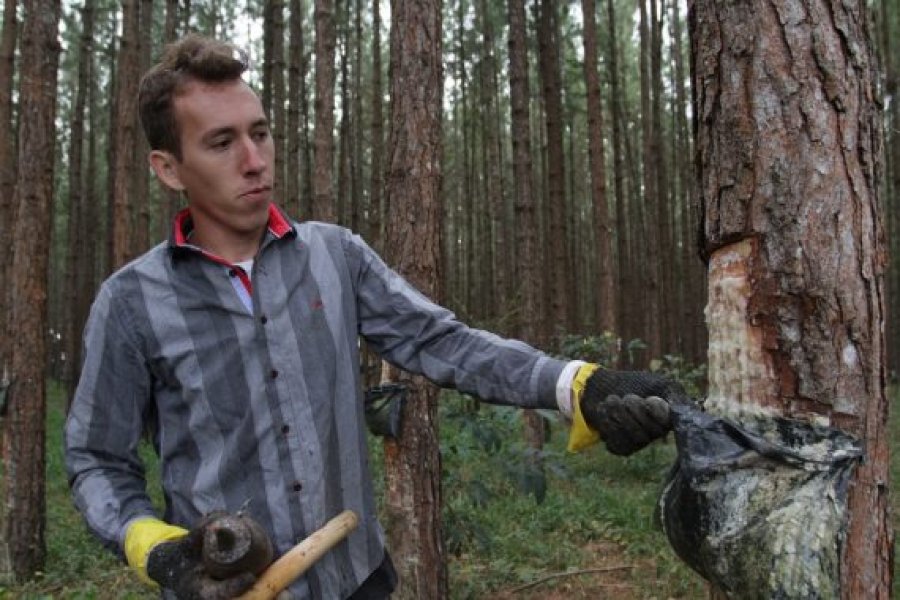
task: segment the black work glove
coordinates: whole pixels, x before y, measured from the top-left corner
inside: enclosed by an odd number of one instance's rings
[[[222,513],[213,513],[206,517],[183,538],[157,544],[150,552],[147,559],[147,575],[163,588],[174,592],[179,600],[224,600],[236,597],[249,589],[257,581],[254,573],[248,571],[240,572],[226,578],[215,578],[204,568],[203,555],[204,538],[207,530]]]
[[[617,455],[630,455],[665,435],[672,428],[668,404],[687,401],[687,397],[681,385],[666,376],[650,372],[638,371],[615,371],[596,369],[587,380],[580,401],[580,408],[586,423],[598,433],[610,452]]]

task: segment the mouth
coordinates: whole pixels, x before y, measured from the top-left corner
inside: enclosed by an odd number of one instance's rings
[[[271,191],[271,186],[259,186],[252,189],[246,191],[241,194],[240,193],[240,197],[249,199],[253,200],[257,200],[267,198]]]

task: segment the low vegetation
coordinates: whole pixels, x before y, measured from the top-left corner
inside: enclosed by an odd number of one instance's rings
[[[449,392],[441,408],[441,439],[444,464],[445,536],[449,559],[451,599],[505,598],[529,599],[576,598],[703,598],[706,594],[702,580],[679,561],[671,550],[655,520],[655,504],[662,483],[675,455],[672,443],[658,444],[626,460],[612,456],[597,447],[577,456],[566,454],[563,428],[548,414],[553,425],[546,449],[538,456],[521,444],[521,421],[516,410],[486,406]],[[47,568],[32,581],[18,587],[0,588],[0,598],[157,598],[156,594],[141,585],[119,561],[88,534],[69,497],[62,462],[61,440],[64,400],[55,390],[48,405]],[[900,415],[891,414],[894,457],[900,449]],[[892,495],[895,528],[900,526],[900,495]],[[153,453],[145,449],[151,480],[155,480]],[[380,443],[372,439],[373,457],[377,466],[380,458]],[[892,481],[900,481],[900,464],[894,459]]]

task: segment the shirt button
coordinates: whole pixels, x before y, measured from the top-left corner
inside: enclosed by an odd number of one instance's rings
[[[260,320],[262,324],[266,324],[268,320],[267,316],[263,315],[260,318]]]
[[[237,275],[237,271],[234,269],[229,269],[229,271],[228,273],[230,277],[236,277]]]
[[[284,424],[281,429],[281,431],[283,434],[287,434],[290,430],[290,426],[286,424]]]
[[[272,379],[274,379],[278,377],[279,373],[277,370],[273,369],[270,374]]]
[[[302,490],[302,483],[301,483],[298,481],[294,483],[292,487],[295,492],[298,492]]]

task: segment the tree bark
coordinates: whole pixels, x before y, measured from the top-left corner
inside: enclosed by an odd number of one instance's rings
[[[314,167],[312,175],[312,217],[318,220],[333,222],[336,217],[336,211],[333,184],[334,127],[335,40],[334,5],[333,0],[315,0],[314,18],[316,35],[315,44],[315,95]]]
[[[373,0],[372,4],[373,18],[372,56],[371,115],[372,156],[371,169],[371,207],[369,223],[370,231],[370,239],[374,248],[381,250],[383,237],[382,229],[384,220],[383,191],[384,179],[382,161],[384,149],[384,135],[382,85],[381,48],[381,27],[380,0]]]
[[[891,591],[892,532],[888,511],[888,443],[885,371],[883,276],[886,258],[878,194],[881,142],[875,99],[875,68],[868,35],[865,1],[826,6],[812,1],[725,3],[707,0],[694,3],[691,22],[698,139],[700,195],[705,223],[703,246],[709,258],[710,389],[707,404],[710,410],[733,415],[761,412],[829,424],[859,437],[866,445],[866,460],[855,470],[849,493],[849,520],[840,569],[842,599],[887,599]]]
[[[146,166],[146,161],[150,150],[149,145],[139,125],[139,118],[135,103],[134,147],[133,151],[134,161],[132,168],[132,203],[134,207],[133,226],[130,255],[137,256],[147,250],[150,244],[151,200],[149,186],[149,172]],[[140,0],[138,4],[139,16],[139,26],[137,80],[152,66],[153,34],[153,0]]]
[[[69,184],[68,194],[69,218],[65,280],[66,287],[64,309],[67,315],[64,319],[64,333],[66,360],[64,376],[69,399],[73,394],[80,370],[81,331],[79,315],[79,291],[90,286],[85,269],[81,268],[86,247],[89,242],[82,233],[87,225],[84,215],[87,202],[84,195],[83,170],[84,129],[88,89],[91,84],[89,77],[92,54],[94,15],[93,0],[85,0],[81,10],[82,32],[80,38],[76,91],[72,114],[69,150],[68,180]]]
[[[285,121],[285,83],[284,20],[284,0],[266,0],[271,5],[270,9],[272,37],[271,54],[271,124],[273,142],[275,146],[275,176],[274,187],[277,195],[285,195],[285,160],[286,156],[285,149],[286,130]]]
[[[5,0],[2,33],[0,37],[0,127],[11,134],[0,136],[0,281],[9,281],[12,261],[12,226],[15,216],[14,194],[17,169],[16,164],[16,129],[13,116],[13,79],[17,31],[16,0]],[[0,293],[0,365],[0,383],[6,379],[12,348],[12,337],[8,335],[7,322],[10,310],[11,290],[7,285]]]
[[[288,97],[286,131],[285,177],[283,199],[286,208],[298,218],[303,218],[303,209],[300,197],[300,179],[304,140],[305,131],[301,131],[301,93],[305,94],[305,86],[303,82],[306,73],[302,68],[304,48],[303,39],[303,9],[301,0],[290,0],[289,13],[288,84]]]
[[[120,268],[133,256],[131,244],[133,233],[133,185],[136,159],[135,148],[137,117],[137,93],[140,74],[139,50],[140,14],[138,7],[139,0],[122,0],[123,34],[121,38],[116,73],[117,88],[116,101],[116,110],[113,145],[114,162],[112,172],[113,179],[112,190],[113,195],[111,231],[111,271]]]
[[[597,51],[595,9],[595,0],[582,0],[582,8],[584,27],[584,70],[587,93],[587,109],[591,191],[596,251],[591,254],[597,262],[597,279],[594,283],[598,293],[595,310],[596,327],[601,332],[617,332],[615,293],[615,276],[613,266],[612,246],[606,188],[605,149],[603,139],[603,122],[600,85],[597,69]]]
[[[442,9],[440,0],[394,0],[392,4],[391,47],[391,107],[388,175],[386,188],[390,209],[388,224],[388,257],[395,269],[422,292],[436,301],[441,301],[440,191],[442,155],[441,143],[442,77]],[[440,455],[437,434],[437,389],[422,378],[403,376],[410,387],[410,401],[405,404],[401,434],[397,441],[385,441],[386,508],[390,547],[401,580],[395,596],[400,600],[419,598],[441,599],[447,597],[447,575],[441,529]]]
[[[547,185],[546,196],[549,225],[549,260],[552,268],[548,269],[550,302],[548,307],[547,322],[551,327],[569,328],[571,311],[567,290],[567,275],[570,271],[566,250],[566,223],[562,108],[557,3],[553,0],[541,0],[539,15],[538,45],[539,49],[542,96],[544,104],[547,141]]]
[[[59,46],[57,35],[60,7],[58,0],[27,0],[24,5],[19,91],[20,105],[19,154],[15,199],[16,209],[11,280],[11,336],[16,342],[12,349],[10,380],[5,414],[2,421],[2,454],[5,476],[1,482],[3,500],[0,506],[0,581],[11,577],[15,582],[30,577],[43,568],[45,557],[45,382],[47,335],[47,291],[54,178],[56,85]]]

